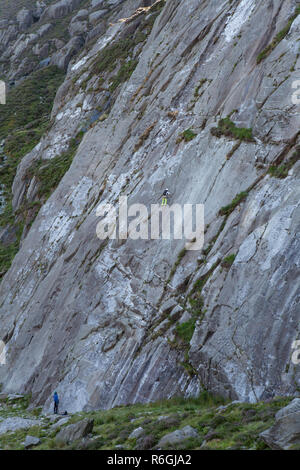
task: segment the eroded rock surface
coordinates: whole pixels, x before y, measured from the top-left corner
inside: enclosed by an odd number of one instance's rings
[[[300,399],[294,399],[291,403],[276,414],[276,420],[274,425],[269,429],[260,434],[261,437],[272,449],[283,450],[299,449],[300,445]]]
[[[291,360],[293,343],[299,338],[300,198],[300,161],[289,167],[285,178],[277,178],[268,172],[271,165],[287,164],[299,150],[299,106],[292,102],[293,82],[299,78],[298,44],[300,16],[294,18],[288,33],[262,61],[256,59],[294,15],[297,2],[290,0],[228,2],[191,0],[159,2],[150,10],[140,2],[142,10],[136,11],[129,0],[110,13],[109,22],[96,24],[95,11],[114,7],[114,2],[92,2],[93,8],[75,2],[74,16],[87,7],[94,32],[91,48],[85,42],[60,65],[67,70],[65,81],[58,91],[52,112],[52,125],[40,142],[20,163],[13,187],[13,206],[17,210],[25,200],[34,201],[36,182],[24,179],[33,163],[39,159],[50,160],[67,149],[71,139],[84,127],[85,134],[70,168],[53,194],[41,208],[0,288],[1,337],[7,344],[7,366],[0,366],[0,379],[5,391],[31,392],[35,403],[49,408],[54,387],[64,399],[63,408],[71,411],[153,400],[180,394],[187,396],[196,395],[202,387],[234,399],[254,401],[284,394],[296,395],[300,378],[299,366]],[[146,240],[100,241],[96,235],[96,209],[100,203],[116,204],[120,195],[129,195],[128,204],[143,203],[148,207],[157,202],[165,186],[172,191],[172,203],[204,203],[206,228],[204,252],[183,251],[184,240]],[[140,39],[130,51],[132,72],[123,83],[117,73],[95,67],[108,47],[133,37]],[[223,135],[218,127],[219,119],[228,117],[239,128],[252,129],[252,138]],[[177,321],[191,322],[197,312],[193,336],[185,341],[176,333]],[[18,48],[12,43],[17,64],[33,37],[18,37]],[[49,24],[65,2],[45,10],[42,17]],[[246,194],[230,209],[219,211],[242,192]],[[202,295],[201,315],[190,300]],[[13,58],[7,70],[13,78],[17,72]],[[183,132],[192,129],[194,137],[186,142]],[[58,44],[59,51],[69,51],[64,40]],[[11,24],[8,35],[14,39],[16,26]],[[86,21],[86,13],[80,13],[78,22]]]

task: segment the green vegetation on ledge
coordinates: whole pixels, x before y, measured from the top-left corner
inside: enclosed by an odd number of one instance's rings
[[[155,21],[164,6],[165,2],[161,1],[155,4],[149,9],[148,13],[141,22],[134,34],[127,37],[123,38],[112,44],[108,44],[99,54],[93,65],[89,76],[86,80],[86,84],[94,74],[102,76],[101,85],[100,86],[105,88],[104,83],[107,78],[109,85],[107,87],[112,94],[118,87],[118,86],[127,81],[134,71],[138,63],[138,56],[140,51],[136,49],[139,44],[143,45],[151,32]]]
[[[194,139],[197,135],[193,130],[189,128],[182,132],[177,139],[176,143],[178,144],[179,143],[184,140],[186,142],[188,142]]]
[[[255,142],[253,137],[251,128],[239,128],[231,121],[229,115],[225,118],[220,120],[217,127],[211,128],[211,134],[217,137],[225,136],[242,141],[251,142]]]
[[[22,233],[25,214],[19,213],[16,218],[12,210],[12,196],[11,189],[18,165],[22,158],[35,147],[49,127],[51,111],[56,92],[64,77],[64,72],[54,66],[50,66],[34,73],[10,91],[7,97],[7,104],[1,106],[0,123],[0,141],[4,139],[4,146],[0,158],[0,182],[5,203],[4,211],[0,215],[0,227],[6,227],[11,234],[7,243],[0,243],[0,278],[8,270],[13,259],[18,250],[20,240]]]
[[[277,34],[271,43],[263,50],[260,53],[257,57],[257,64],[258,64],[271,54],[270,53],[277,47],[277,46],[286,36],[289,32],[293,22],[297,18],[300,13],[300,6],[298,6],[294,14],[289,20],[286,26],[278,33]]]
[[[191,297],[190,302],[191,307],[189,310],[191,314],[191,318],[186,322],[176,324],[176,330],[175,328],[176,335],[182,339],[184,343],[188,346],[192,338],[194,333],[197,320],[202,318],[204,316],[203,307],[204,303],[203,299],[200,295],[198,298],[192,299]]]
[[[224,259],[221,263],[221,266],[224,268],[229,269],[232,265],[234,262],[236,255],[234,254],[232,254],[230,255],[225,258]]]
[[[58,185],[61,180],[70,167],[78,147],[84,134],[80,131],[75,138],[71,140],[68,150],[60,155],[48,160],[40,160],[34,163],[32,167],[27,170],[27,177],[32,178],[34,175],[39,183],[40,183],[37,196],[43,203],[49,197]]]
[[[289,160],[278,166],[274,165],[269,168],[268,172],[271,176],[276,178],[283,179],[287,177],[289,172],[291,169],[295,164],[297,162],[300,160],[300,146],[293,154],[291,158]]]
[[[242,192],[238,194],[237,194],[233,200],[229,205],[225,206],[222,207],[219,211],[219,215],[224,215],[229,216],[238,205],[248,196],[248,192]]]

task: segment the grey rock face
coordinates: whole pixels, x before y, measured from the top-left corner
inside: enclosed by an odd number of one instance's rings
[[[288,405],[277,412],[275,417],[277,421],[278,420],[287,416],[290,414],[296,413],[300,412],[300,399],[298,398],[296,399],[295,399]]]
[[[98,22],[100,18],[102,18],[107,12],[107,10],[100,10],[95,12],[94,12],[89,15],[89,22],[92,24],[94,24]]]
[[[24,448],[28,449],[37,445],[41,442],[39,438],[33,436],[27,435],[25,439],[24,446]]]
[[[300,399],[295,399],[286,407],[279,411],[276,415],[276,421],[274,426],[260,434],[260,436],[272,449],[283,450],[288,450],[294,448],[299,449],[300,445]]]
[[[104,0],[92,0],[91,2],[92,8],[99,7],[106,1]]]
[[[129,435],[129,439],[138,438],[144,433],[144,429],[141,427],[139,427],[132,431],[133,432]]]
[[[72,57],[77,54],[77,53],[81,48],[84,42],[83,38],[80,36],[76,36],[70,40],[66,45],[55,54],[52,57],[50,62],[53,65],[59,66],[58,67],[66,70]],[[79,25],[76,22],[75,25]],[[75,28],[73,31],[75,32]]]
[[[25,31],[27,29],[32,25],[33,21],[33,17],[32,12],[25,8],[22,8],[17,15],[17,20],[21,31]]]
[[[174,432],[167,434],[161,438],[157,445],[157,448],[162,448],[166,446],[171,446],[176,444],[184,443],[185,440],[189,438],[194,438],[198,437],[198,435],[197,431],[193,428],[188,425],[183,428],[179,430],[175,430]]]
[[[61,427],[61,426],[65,424],[69,421],[70,417],[61,417],[61,419],[57,420],[51,427],[52,430],[54,430]]]
[[[78,7],[80,6],[81,2],[81,0],[61,0],[49,6],[44,12],[41,19],[43,20],[50,19],[57,19],[65,16],[70,13]]]
[[[91,433],[92,429],[93,429],[94,421],[89,419],[85,419],[77,423],[72,424],[63,428],[56,436],[56,442],[60,442],[68,444],[69,443],[80,439],[86,436]]]
[[[0,287],[0,337],[7,340],[7,366],[0,368],[0,381],[7,391],[32,392],[34,402],[50,410],[53,384],[65,400],[65,408],[72,411],[166,398],[176,395],[195,396],[202,387],[234,399],[254,401],[284,394],[296,395],[300,377],[299,366],[291,361],[292,345],[299,337],[300,207],[299,162],[292,167],[285,179],[277,179],[268,174],[269,166],[287,161],[299,146],[299,113],[291,98],[300,67],[297,47],[299,20],[295,20],[289,33],[260,64],[256,57],[285,26],[296,5],[294,1],[275,0],[271,9],[268,3],[249,0],[230,3],[168,0],[161,12],[147,41],[141,46],[136,69],[117,91],[107,92],[113,77],[107,78],[107,89],[101,89],[100,77],[91,71],[104,48],[132,35],[137,25],[148,13],[138,12],[131,18],[133,1],[124,2],[105,30],[102,25],[95,33],[96,42],[86,49],[83,43],[73,58],[72,42],[52,56],[54,62],[67,69],[66,80],[58,92],[51,115],[53,126],[34,150],[23,158],[13,185],[13,205],[16,210],[35,193],[35,183],[26,187],[24,177],[27,170],[38,158],[51,159],[66,150],[70,141],[92,116],[98,103],[109,101],[106,119],[96,121],[87,131],[70,168],[58,187],[40,211]],[[96,209],[100,203],[116,204],[120,195],[129,194],[129,204],[144,203],[147,207],[156,202],[166,186],[172,191],[172,202],[205,204],[205,253],[186,252],[181,256],[184,240],[146,240],[100,241],[96,236]],[[181,365],[186,358],[174,342],[176,323],[184,304],[183,318],[189,321],[189,296],[204,279],[203,310],[196,323],[188,358],[195,374],[192,378]],[[254,140],[238,142],[234,137],[212,135],[211,130],[227,115],[239,127],[252,128]],[[219,214],[241,191],[249,194],[227,215]],[[188,143],[179,138],[186,129],[194,129],[196,135]],[[17,60],[24,54],[24,39],[18,38]],[[231,254],[237,255],[229,267],[222,266],[223,260]]]
[[[28,429],[32,427],[40,425],[42,423],[38,420],[33,420],[17,417],[10,417],[12,418],[7,418],[0,422],[0,434],[4,434],[8,432],[14,432],[21,429]]]

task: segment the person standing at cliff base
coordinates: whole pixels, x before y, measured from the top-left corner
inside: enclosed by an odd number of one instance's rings
[[[54,414],[57,414],[58,412],[59,399],[58,396],[57,392],[55,391],[53,396],[54,404]]]

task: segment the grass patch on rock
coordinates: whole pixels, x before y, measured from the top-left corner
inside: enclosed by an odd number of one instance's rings
[[[223,259],[222,263],[221,261],[221,266],[224,268],[229,269],[232,265],[234,262],[236,255],[234,254],[232,254]]]
[[[32,167],[27,170],[27,177],[31,179],[31,178],[35,177],[39,183],[39,186],[37,195],[39,199],[45,202],[55,189],[63,177],[70,167],[78,147],[83,136],[83,132],[79,132],[76,137],[71,140],[68,150],[50,160],[40,160],[34,163]]]
[[[23,157],[35,147],[49,127],[51,111],[56,92],[64,77],[64,72],[54,66],[49,66],[30,75],[8,93],[6,105],[1,105],[0,124],[0,141],[4,139],[4,145],[0,157],[0,182],[5,204],[4,209],[0,215],[0,227],[5,227],[14,234],[7,243],[0,243],[0,277],[2,277],[9,268],[14,257],[18,250],[24,222],[22,214],[14,215],[12,208],[12,186],[18,165]]]
[[[219,138],[224,136],[242,141],[249,142],[255,142],[252,132],[252,128],[240,128],[236,126],[229,116],[225,118],[219,120],[218,127],[211,128],[211,134]]]
[[[286,37],[289,32],[293,22],[297,18],[300,13],[300,6],[298,6],[295,12],[288,21],[287,25],[280,31],[277,33],[275,37],[269,45],[264,49],[263,49],[257,57],[257,64],[261,63],[264,59],[266,59],[282,40]]]
[[[222,215],[229,216],[240,203],[244,200],[245,200],[248,195],[248,192],[242,192],[238,194],[237,194],[230,204],[226,206],[223,206],[219,211],[219,215]]]
[[[194,139],[197,135],[192,129],[188,128],[189,129],[184,130],[179,136],[176,141],[177,144],[183,141],[187,143]]]
[[[294,165],[300,160],[300,148],[298,148],[293,154],[289,160],[280,165],[276,165],[270,166],[268,172],[271,176],[276,178],[283,179],[287,177],[289,172]]]

